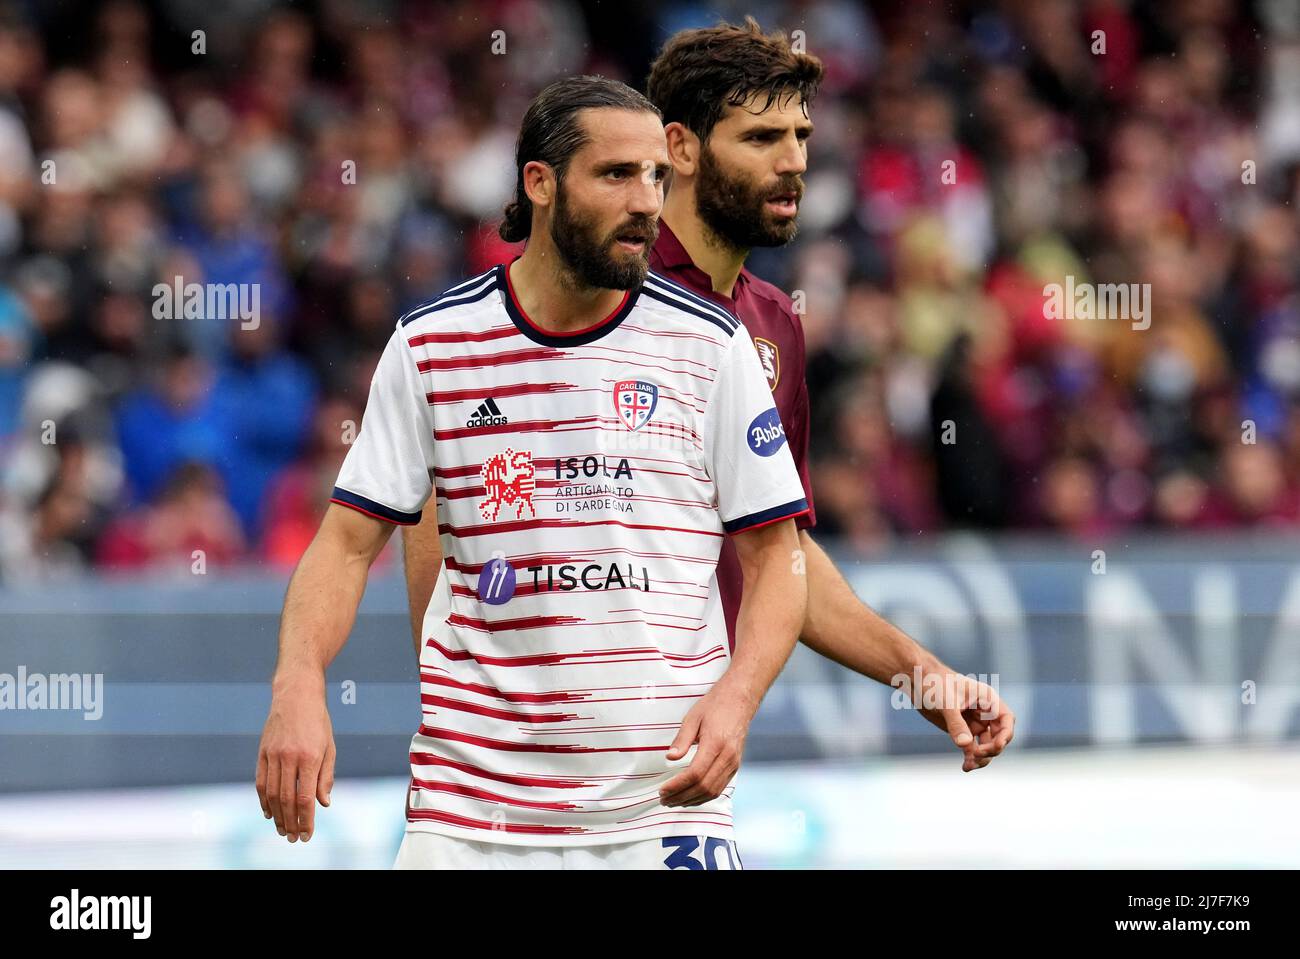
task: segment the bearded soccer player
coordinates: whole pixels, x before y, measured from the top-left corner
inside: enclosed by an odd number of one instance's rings
[[[795,237],[812,124],[809,111],[823,72],[817,58],[794,51],[781,34],[764,35],[751,17],[745,24],[683,31],[670,38],[652,65],[646,93],[663,114],[673,174],[651,263],[654,270],[727,309],[744,322],[756,345],[811,506],[813,502],[807,467],[809,410],[802,328],[789,297],[743,267],[751,248],[783,246]],[[857,599],[824,550],[811,537],[816,515],[811,509],[796,520],[808,578],[808,616],[799,638],[815,651],[870,678],[908,690],[926,718],[946,732],[963,754],[964,772],[987,765],[1013,738],[1014,715],[989,686],[957,673]],[[742,579],[736,555],[724,545],[717,572],[729,625],[734,626]]]
[[[423,623],[420,663],[423,720],[411,744],[407,831],[396,865],[415,868],[741,868],[731,822],[731,790],[750,720],[795,643],[807,606],[794,520],[809,508],[756,352],[746,329],[728,311],[648,271],[669,165],[660,113],[640,94],[617,81],[582,76],[557,82],[539,94],[524,117],[517,148],[517,191],[500,231],[506,240],[528,240],[523,256],[463,283],[400,319],[376,370],[360,433],[341,468],[331,506],[289,585],[271,710],[259,753],[257,784],[265,813],[291,841],[312,835],[315,797],[327,805],[334,757],[323,673],[346,639],[372,562],[395,526],[415,524],[431,496],[438,512],[442,562]],[[722,542],[733,543],[744,579],[734,649],[730,648],[714,571]]]
[[[823,73],[816,57],[794,52],[785,36],[764,34],[748,17],[745,24],[681,31],[667,42],[651,69],[646,92],[663,115],[673,172],[651,261],[655,271],[736,315],[753,336],[809,502],[813,502],[808,470],[808,393],[804,373],[804,337],[790,298],[743,267],[751,248],[783,246],[795,237],[812,124],[809,113]],[[1012,740],[1015,716],[991,687],[955,671],[859,600],[811,533],[816,519],[812,509],[796,519],[807,571],[809,602],[800,640],[824,656],[878,682],[905,689],[925,718],[947,734],[963,755],[962,770],[968,772],[986,765]],[[403,531],[412,624],[418,630],[438,568],[440,549],[433,521]],[[742,573],[735,551],[724,542],[717,571],[729,632],[733,638],[741,596]]]

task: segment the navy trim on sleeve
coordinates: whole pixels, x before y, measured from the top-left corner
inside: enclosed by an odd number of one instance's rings
[[[417,525],[421,518],[422,512],[409,513],[396,510],[340,487],[334,487],[330,501],[356,510],[372,517],[398,525]]]
[[[724,529],[729,534],[733,534],[773,523],[782,520],[798,516],[808,512],[809,508],[806,499],[801,499],[729,521],[723,523]]]

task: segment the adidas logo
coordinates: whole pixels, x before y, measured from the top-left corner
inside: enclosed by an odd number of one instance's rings
[[[467,421],[466,426],[470,428],[497,425],[504,425],[508,423],[508,419],[499,409],[493,398],[490,397],[480,404]]]

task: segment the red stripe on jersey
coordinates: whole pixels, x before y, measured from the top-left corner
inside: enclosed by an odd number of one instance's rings
[[[543,835],[566,835],[581,834],[585,832],[581,827],[554,826],[496,822],[473,819],[451,813],[427,809],[410,809],[408,813],[408,821],[413,822],[422,820],[436,821],[469,829]]]
[[[578,753],[612,753],[655,751],[667,752],[670,744],[660,745],[608,747],[595,747],[576,744],[546,744],[503,741],[456,731],[423,725],[419,726],[419,734],[430,738],[460,742],[488,749],[511,752]]]
[[[707,624],[691,627],[642,619],[605,621],[599,620],[583,620],[576,622],[556,624],[550,628],[573,627],[589,627],[607,625],[643,625],[694,632],[698,632],[707,628]],[[656,656],[642,656],[630,659],[569,663],[569,665],[600,665],[604,662],[645,662],[654,660]],[[490,627],[478,627],[468,624],[462,624],[469,628],[477,628],[485,632],[496,632]],[[690,596],[687,598],[702,599],[706,597]],[[454,617],[448,617],[449,625]],[[673,593],[670,595],[687,595]],[[673,663],[668,664],[672,666],[677,666]]]
[[[637,796],[619,797],[633,800],[617,806],[604,806],[588,809],[581,808],[575,803],[556,802],[552,803],[526,800],[503,796],[489,791],[468,786],[420,780],[412,778],[412,788],[426,791],[454,793],[472,799],[503,805],[510,805],[525,808],[534,808],[576,814],[604,814],[638,808],[658,803],[658,792],[641,794]],[[633,819],[619,821],[624,822],[638,821]],[[711,815],[724,815],[707,813]]]
[[[481,778],[513,785],[563,789],[598,788],[601,783],[568,778],[494,772],[468,763],[444,758],[434,754],[412,751],[409,756],[411,764],[423,766],[441,766],[458,770]],[[628,778],[647,778],[655,774],[646,774],[641,777]],[[591,777],[595,779],[602,779],[607,777]]]
[[[499,709],[428,694],[422,694],[421,699],[422,704],[478,714],[508,721],[517,721],[532,724],[559,722],[567,722],[580,719],[590,719],[578,714],[531,714],[514,711]]]
[[[582,617],[558,616],[534,616],[498,621],[491,623],[479,618],[465,616],[458,613],[454,613],[447,618],[447,624],[469,627],[491,632],[545,628],[551,628],[583,622]],[[474,658],[468,654],[460,655],[450,655],[450,650],[447,658],[454,659]]]
[[[583,521],[551,519],[534,519],[497,522],[493,524],[481,524],[457,527],[441,522],[438,528],[440,534],[449,534],[457,538],[464,538],[546,528],[576,528],[593,526],[614,525],[629,529],[635,529],[677,532],[721,538],[725,535],[717,531],[645,524],[631,524],[612,519]]]
[[[505,694],[490,687],[476,684],[463,684],[422,671],[421,678],[423,683],[438,685],[448,685],[468,691],[508,701],[527,701],[513,698],[526,695],[545,696],[563,696],[568,697],[563,699],[531,700],[533,701],[558,702],[607,703],[640,701],[646,699],[644,687],[630,687],[642,691],[641,695],[622,697],[591,697],[589,691],[568,692],[541,694]],[[670,687],[664,684],[656,684],[653,700],[692,699],[702,698],[706,693],[663,695],[659,691]],[[685,685],[697,686],[710,684],[671,684],[671,689]],[[628,687],[613,687],[609,689],[619,689]],[[578,692],[585,694],[580,696]]]
[[[455,390],[440,390],[427,393],[426,399],[430,405],[436,405],[457,402],[482,400],[489,395],[496,399],[524,395],[564,393],[607,392],[595,388],[579,389],[576,384],[564,382],[548,382],[544,383],[521,383],[490,387],[479,387]]]
[[[586,775],[580,780],[569,777],[552,776],[541,774],[500,773],[468,763],[439,756],[431,752],[419,752],[411,751],[410,760],[413,765],[432,766],[445,766],[482,778],[514,785],[565,788],[598,788],[604,782],[628,781],[660,778],[660,773],[647,773],[620,775]]]
[[[601,692],[617,692],[633,690],[644,690],[644,686],[636,685],[605,687],[587,687],[565,690],[553,690],[545,692],[509,692],[487,685],[460,682],[449,677],[438,676],[422,670],[421,677],[423,682],[439,685],[445,685],[511,702],[530,703],[591,702],[591,694]],[[708,688],[710,683],[681,683],[677,684],[656,684],[656,689],[679,688]],[[639,696],[631,699],[643,698]]]
[[[469,331],[426,333],[420,334],[408,339],[409,346],[416,347],[431,343],[481,342],[521,335],[517,328],[512,325],[505,327],[497,327],[482,331]]]
[[[463,661],[472,660],[480,664],[507,667],[538,665],[549,665],[575,659],[602,657],[625,656],[636,654],[656,654],[664,659],[687,662],[702,659],[725,649],[720,644],[697,654],[666,653],[655,647],[638,647],[586,650],[569,653],[542,653],[505,657],[477,654],[467,650],[453,650],[441,644],[431,636],[426,642],[427,646],[434,648],[450,661]],[[500,629],[511,628],[500,624],[484,624],[495,625]],[[452,618],[470,619],[454,613]],[[549,617],[531,617],[530,620],[541,620]],[[519,622],[523,620],[511,620],[506,622]]]
[[[548,347],[533,347],[524,349],[472,356],[462,356],[420,360],[416,365],[421,373],[437,370],[450,370],[489,367],[525,362],[541,361],[565,356],[564,351]]]
[[[638,724],[609,725],[605,726],[576,726],[562,730],[533,730],[519,729],[521,733],[534,736],[553,735],[569,736],[576,732],[585,733],[598,733],[632,731],[637,731],[651,729],[667,729],[676,730],[680,728],[681,723],[675,722],[673,723]]]
[[[417,779],[412,778],[412,788],[425,791],[449,793],[483,801],[526,808],[568,812],[573,811],[580,811],[575,803],[559,801],[550,802],[519,799],[515,799],[472,786]]]
[[[485,684],[466,683],[447,677],[439,676],[421,671],[421,680],[426,683],[445,686],[492,697],[508,702],[523,703],[560,703],[575,702],[584,698],[579,694],[586,691],[556,691],[540,693],[505,692]]]
[[[468,464],[464,465],[451,467],[435,467],[433,472],[436,477],[449,479],[456,478],[462,478],[466,476],[477,476],[481,475],[482,464]]]
[[[599,421],[602,418],[595,416],[586,416],[569,419],[512,421],[507,423],[473,427],[461,427],[434,431],[435,440],[442,441],[458,438],[506,433],[516,433],[547,432],[574,425]],[[610,417],[609,422],[617,422]]]

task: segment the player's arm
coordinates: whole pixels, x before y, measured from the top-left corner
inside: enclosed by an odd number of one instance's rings
[[[879,682],[908,690],[916,701],[927,688],[953,692],[952,701],[933,706],[917,701],[922,716],[946,733],[963,754],[963,772],[987,765],[1012,739],[1015,717],[990,686],[957,673],[859,600],[828,556],[805,529],[800,529],[800,544],[806,558],[809,597],[808,614],[800,640],[821,655]],[[806,380],[801,379],[789,406],[781,415],[787,422],[790,450],[811,507],[812,500],[808,469],[810,429],[810,407]],[[803,370],[805,359],[802,325],[794,321],[792,341],[796,369]],[[814,518],[811,510],[800,526],[810,525]],[[918,690],[912,689],[918,677],[924,685]]]
[[[413,641],[416,656],[418,661],[422,644],[422,623],[435,586],[442,558],[436,510],[426,505],[419,525],[404,527],[402,532],[403,554]]]
[[[1016,717],[990,686],[957,673],[859,599],[827,554],[806,531],[800,531],[800,544],[806,559],[809,610],[799,639],[821,655],[878,682],[907,690],[927,720],[946,732],[964,755],[963,772],[985,766],[1011,742]],[[936,703],[929,699],[930,692],[941,697]]]
[[[335,751],[325,695],[325,669],[343,647],[352,627],[372,563],[392,533],[393,525],[331,503],[317,533],[298,564],[288,586],[280,628],[279,656],[272,684],[272,703],[259,748],[256,785],[264,816],[275,820],[278,833],[292,841],[309,839],[314,829],[314,799],[328,807],[333,780]]]
[[[670,760],[680,759],[696,741],[699,745],[691,765],[661,788],[661,801],[668,806],[690,806],[709,801],[719,796],[739,768],[748,728],[762,700],[791,653],[805,616],[807,587],[801,563],[797,562],[798,535],[791,518],[743,531],[733,537],[744,578],[742,600],[738,615],[735,649],[730,667],[707,695],[689,711],[667,755]]]
[[[272,703],[258,754],[257,789],[264,813],[291,842],[312,836],[316,798],[326,806],[332,785],[335,750],[325,696],[325,670],[343,646],[352,627],[372,563],[389,538],[395,525],[415,525],[432,491],[434,433],[418,365],[399,324],[375,367],[361,429],[343,462],[329,506],[316,535],[291,578],[281,623],[279,658],[272,686]]]
[[[798,538],[793,519],[809,509],[767,382],[747,330],[738,326],[719,363],[703,417],[704,458],[716,488],[717,507],[723,530],[732,537],[742,569],[743,587],[734,651],[727,671],[688,712],[666,756],[670,761],[684,757],[694,742],[699,744],[689,766],[666,783],[659,792],[664,805],[695,805],[718,797],[738,768],[748,727],[763,697],[793,649],[806,613],[807,589],[803,565],[797,561]]]

